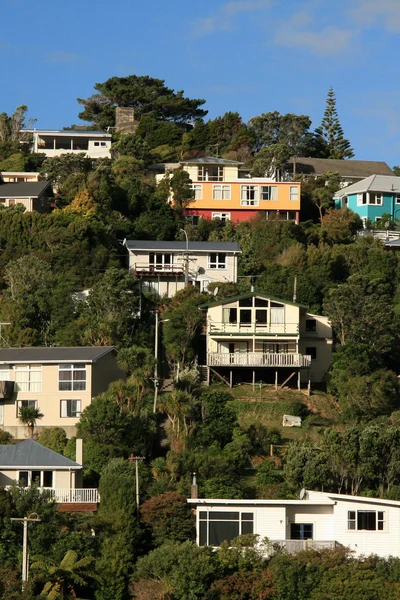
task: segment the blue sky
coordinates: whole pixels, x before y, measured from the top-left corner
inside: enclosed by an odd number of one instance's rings
[[[335,87],[339,115],[345,134],[350,140],[359,159],[384,160],[391,166],[400,162],[400,0],[235,0],[231,1],[205,0],[198,2],[187,0],[67,0],[1,0],[2,30],[0,41],[0,66],[1,80],[0,111],[12,112],[18,104],[28,104],[30,116],[37,118],[37,128],[58,128],[78,122],[78,97],[86,98],[93,93],[93,85],[112,76],[148,75],[166,80],[167,85],[177,90],[184,89],[187,96],[205,98],[211,119],[228,111],[238,111],[245,120],[268,111],[290,112],[309,115],[316,127],[321,121],[329,86]]]

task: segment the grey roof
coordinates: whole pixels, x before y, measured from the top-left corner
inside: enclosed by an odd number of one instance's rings
[[[377,192],[382,192],[394,194],[400,194],[400,177],[392,176],[373,175],[369,177],[339,190],[335,193],[335,197],[338,198],[352,194],[370,191]]]
[[[379,175],[395,175],[386,162],[380,161],[348,160],[296,157],[296,170],[297,174],[307,174],[322,175],[328,172],[339,172],[340,176],[347,177],[364,178],[374,174]],[[293,170],[293,156],[288,162],[289,170]]]
[[[114,347],[102,346],[96,347],[36,347],[14,348],[0,348],[0,364],[33,363],[68,363],[72,362],[77,363],[93,363],[103,356],[113,351]]]
[[[31,439],[27,439],[16,444],[4,445],[0,445],[0,469],[20,467],[47,467],[65,469],[79,469],[82,465],[46,447]]]
[[[195,158],[181,161],[181,164],[204,164],[235,165],[240,165],[244,163],[239,161],[212,157],[201,157],[199,158]]]
[[[143,250],[150,251],[184,252],[186,249],[186,241],[162,241],[140,240],[126,240],[125,244],[128,250],[137,251]],[[240,247],[234,242],[209,242],[189,241],[188,248],[190,252],[228,252],[241,253]]]
[[[46,181],[32,182],[10,182],[2,183],[0,179],[0,198],[10,198],[14,199],[21,198],[36,198],[41,196],[50,185],[50,182]]]
[[[386,247],[391,247],[400,248],[400,239],[396,239],[392,240],[388,239],[384,241]]]

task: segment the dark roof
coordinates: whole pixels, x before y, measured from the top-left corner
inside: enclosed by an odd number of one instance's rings
[[[328,172],[337,172],[344,177],[349,177],[364,178],[374,174],[379,175],[394,175],[394,173],[386,163],[381,161],[347,160],[297,157],[295,160],[296,164],[296,174],[307,174],[322,175]],[[288,162],[289,171],[293,171],[293,156]]]
[[[4,445],[0,445],[0,469],[7,467],[15,468],[16,467],[42,467],[69,468],[78,469],[82,466],[76,462],[56,452],[31,439],[28,439],[16,444]]]
[[[125,244],[128,250],[147,250],[184,252],[186,249],[186,241],[162,241],[140,240],[126,240]],[[240,248],[236,242],[207,242],[189,241],[188,248],[190,252],[208,252],[213,251],[242,253],[241,252]]]
[[[386,247],[391,247],[400,248],[400,239],[397,239],[393,240],[385,240],[385,242],[384,242]]]
[[[201,158],[196,158],[185,160],[180,161],[181,164],[216,164],[225,165],[223,164],[230,165],[240,165],[244,163],[239,161],[212,157],[199,157]]]
[[[40,197],[44,192],[50,185],[50,182],[46,181],[32,182],[18,182],[2,183],[0,179],[0,198],[23,198]]]
[[[36,347],[14,348],[0,348],[0,364],[29,363],[58,363],[81,362],[88,363],[95,362],[100,358],[110,352],[114,351],[114,347],[102,346],[96,347]]]
[[[200,308],[207,308],[213,306],[221,305],[243,299],[251,297],[260,297],[264,299],[268,299],[272,301],[299,307],[300,308],[308,309],[308,306],[297,304],[293,302],[273,297],[262,292],[249,292],[251,293],[235,296],[229,297],[219,300],[205,304],[200,305]]]

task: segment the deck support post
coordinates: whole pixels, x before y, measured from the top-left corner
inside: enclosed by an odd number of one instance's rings
[[[255,371],[253,368],[252,376],[253,374],[252,383],[252,388],[254,392],[255,389]]]
[[[299,369],[298,374],[298,379],[297,384],[298,390],[301,390],[301,373]]]
[[[234,387],[233,386],[233,377],[232,368],[230,371],[229,384],[230,388]]]
[[[279,371],[275,370],[275,390],[279,389],[278,388],[278,372]]]

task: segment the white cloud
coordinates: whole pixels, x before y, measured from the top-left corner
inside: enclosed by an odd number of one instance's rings
[[[77,62],[81,60],[81,56],[77,54],[66,52],[54,52],[46,55],[46,62],[57,63],[73,63]]]
[[[238,0],[225,3],[219,8],[215,14],[209,16],[196,19],[193,24],[192,34],[198,37],[212,33],[217,30],[230,30],[234,29],[236,22],[236,17],[242,13],[251,13],[263,11],[271,6],[271,0]]]
[[[351,17],[356,21],[356,24],[362,24],[368,26],[376,26],[377,23],[383,22],[385,26],[389,31],[400,32],[400,0],[353,0],[353,7],[351,7],[349,12]]]
[[[273,42],[278,45],[307,50],[315,54],[326,55],[334,55],[340,54],[346,51],[350,48],[354,35],[354,31],[332,25],[321,26],[321,24],[314,24],[312,18],[308,13],[302,12],[298,12],[288,20],[282,23],[275,32]]]

